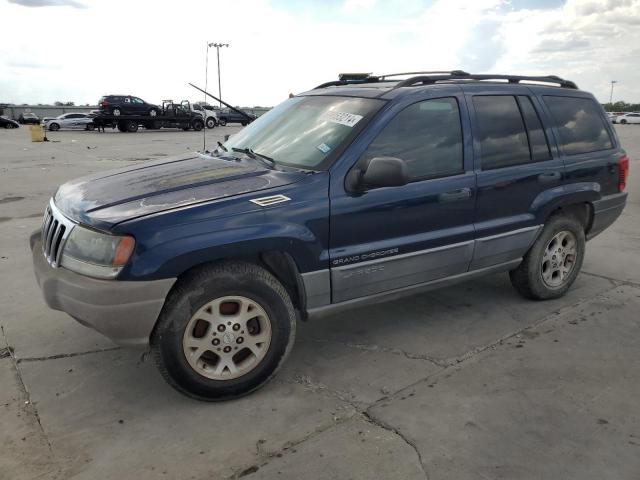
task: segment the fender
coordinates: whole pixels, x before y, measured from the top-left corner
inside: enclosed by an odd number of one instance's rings
[[[262,253],[274,251],[289,254],[293,259],[300,273],[328,268],[329,216],[329,201],[327,193],[327,179],[319,176],[311,182],[304,182],[268,192],[285,194],[292,200],[267,207],[256,207],[246,195],[220,202],[216,206],[206,204],[142,218],[121,224],[115,229],[133,235],[136,239],[136,249],[130,261],[120,275],[121,280],[149,280],[176,277],[197,265],[223,259],[235,259],[251,261],[260,260]]]
[[[542,192],[535,198],[530,207],[530,211],[536,218],[538,222],[543,223],[553,211],[559,208],[573,204],[584,203],[592,203],[602,198],[601,187],[599,183],[595,182],[580,182],[560,186],[549,189]]]

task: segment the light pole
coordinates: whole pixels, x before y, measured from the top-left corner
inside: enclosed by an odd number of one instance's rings
[[[614,84],[618,83],[617,81],[613,80],[611,82],[610,99],[610,105],[612,105],[613,92],[614,88]]]
[[[231,46],[229,44],[221,43],[210,43],[209,42],[208,47],[215,47],[217,50],[217,58],[218,74],[219,94],[218,96],[220,100],[222,98],[221,93],[221,85],[220,68],[220,64],[219,51],[221,47],[227,47]],[[220,108],[222,107],[222,103],[220,101]],[[206,86],[205,89],[206,91]]]

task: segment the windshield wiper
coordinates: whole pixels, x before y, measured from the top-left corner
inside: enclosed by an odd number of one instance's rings
[[[226,152],[228,152],[227,148],[219,141],[217,143],[219,147],[220,148],[224,150]]]
[[[244,148],[232,147],[232,151],[243,153],[253,159],[258,160],[265,164],[268,168],[275,169],[276,161],[270,157],[256,152],[249,148]]]

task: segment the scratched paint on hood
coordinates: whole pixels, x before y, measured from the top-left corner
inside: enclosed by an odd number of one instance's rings
[[[140,164],[135,166],[76,179],[61,185],[55,196],[55,203],[64,214],[75,220],[90,224],[113,224],[129,219],[193,204],[289,184],[301,178],[301,173],[269,170],[250,160],[236,161],[201,155],[191,155],[184,157]]]

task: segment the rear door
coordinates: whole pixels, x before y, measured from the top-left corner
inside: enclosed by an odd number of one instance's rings
[[[131,97],[131,110],[134,114],[143,115],[148,113],[148,105],[141,99],[137,97]]]
[[[344,164],[332,171],[330,237],[330,254],[332,299],[335,303],[411,286],[467,271],[473,250],[474,230],[475,175],[472,169],[470,146],[463,140],[469,137],[468,116],[461,90],[457,87],[448,87],[441,92],[442,97],[434,98],[427,94],[405,98],[379,116],[369,127],[364,137],[354,144],[344,158]],[[352,174],[340,168],[361,169],[371,158],[385,156],[400,158],[408,167],[411,182],[403,186],[375,188],[364,191],[353,191],[344,180]]]
[[[526,87],[517,88],[466,86],[467,102],[470,108],[474,135],[475,168],[477,175],[477,196],[475,222],[477,241],[473,259],[470,269],[474,270],[517,260],[526,252],[535,239],[541,228],[534,214],[536,199],[545,191],[558,187],[563,181],[564,165],[555,147],[551,147],[551,131],[543,127],[538,100]]]

